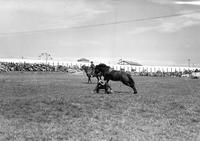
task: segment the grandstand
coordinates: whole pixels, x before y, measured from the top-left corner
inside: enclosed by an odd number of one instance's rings
[[[142,65],[136,62],[124,60],[120,59],[118,63],[116,63],[120,65],[124,65],[137,66],[142,66]]]

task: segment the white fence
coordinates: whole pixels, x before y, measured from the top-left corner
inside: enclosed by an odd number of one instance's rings
[[[151,72],[155,72],[159,71],[164,72],[174,72],[179,71],[177,72],[182,72],[186,70],[188,70],[195,71],[196,69],[200,70],[200,68],[196,67],[178,67],[162,66],[139,66],[123,65],[115,65],[109,64],[110,67],[116,70],[120,70],[123,69],[125,71],[129,71],[144,72],[142,71]],[[75,65],[81,67],[83,65],[88,65],[89,67],[90,63],[85,63],[71,62],[67,62],[69,63],[65,63],[63,64],[67,66],[71,66]]]
[[[191,70],[193,71],[197,69],[200,70],[200,68],[198,67],[179,67],[161,66],[140,66],[122,65],[108,64],[110,67],[116,70],[120,70],[122,69],[126,71],[130,71],[143,72],[143,71],[150,72],[155,72],[159,71],[164,72],[174,72],[179,71],[177,72],[182,72],[186,70]],[[89,66],[90,64],[91,63],[87,63],[72,61],[58,61],[50,60],[49,59],[48,64],[56,66],[59,65],[68,66],[68,67],[72,66],[76,66],[81,67],[82,65],[86,65]],[[22,59],[0,59],[0,62],[6,62],[23,63],[45,63],[45,61],[44,60],[40,60]]]
[[[137,72],[144,72],[142,71],[151,72],[155,72],[159,71],[164,72],[174,72],[179,71],[177,72],[182,72],[186,70],[191,70],[193,71],[197,69],[200,69],[200,68],[188,67],[178,67],[162,66],[137,66],[121,65],[111,65],[111,67],[117,70],[124,69],[122,70],[129,71],[133,71],[135,70]]]

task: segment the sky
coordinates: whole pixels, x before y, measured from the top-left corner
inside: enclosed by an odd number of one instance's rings
[[[46,52],[50,54],[54,60],[58,59],[65,60],[72,58],[105,59],[113,59],[117,60],[122,59],[135,61],[144,65],[179,66],[188,66],[188,59],[191,59],[191,65],[195,67],[200,67],[200,39],[200,0],[0,0],[0,58],[17,58],[38,59],[39,54]]]

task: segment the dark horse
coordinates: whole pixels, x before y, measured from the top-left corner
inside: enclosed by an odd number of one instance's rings
[[[137,92],[136,88],[135,87],[135,83],[130,74],[127,73],[123,71],[112,70],[110,67],[104,64],[100,64],[96,66],[95,69],[95,74],[99,75],[97,74],[101,73],[104,77],[104,80],[106,80],[108,84],[109,80],[117,81],[121,81],[124,84],[132,88],[134,92],[135,95]]]
[[[96,77],[98,81],[100,77],[100,75],[96,75],[94,72],[95,70],[88,66],[84,65],[80,68],[82,68],[84,70],[88,78],[88,83],[92,83],[91,78],[92,77]]]

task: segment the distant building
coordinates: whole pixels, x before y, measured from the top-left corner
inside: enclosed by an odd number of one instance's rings
[[[89,60],[85,58],[82,58],[77,60],[78,62],[89,63],[90,61]]]
[[[128,61],[120,59],[118,63],[117,64],[121,65],[125,65],[138,66],[142,66],[142,65],[136,62],[130,61]]]

